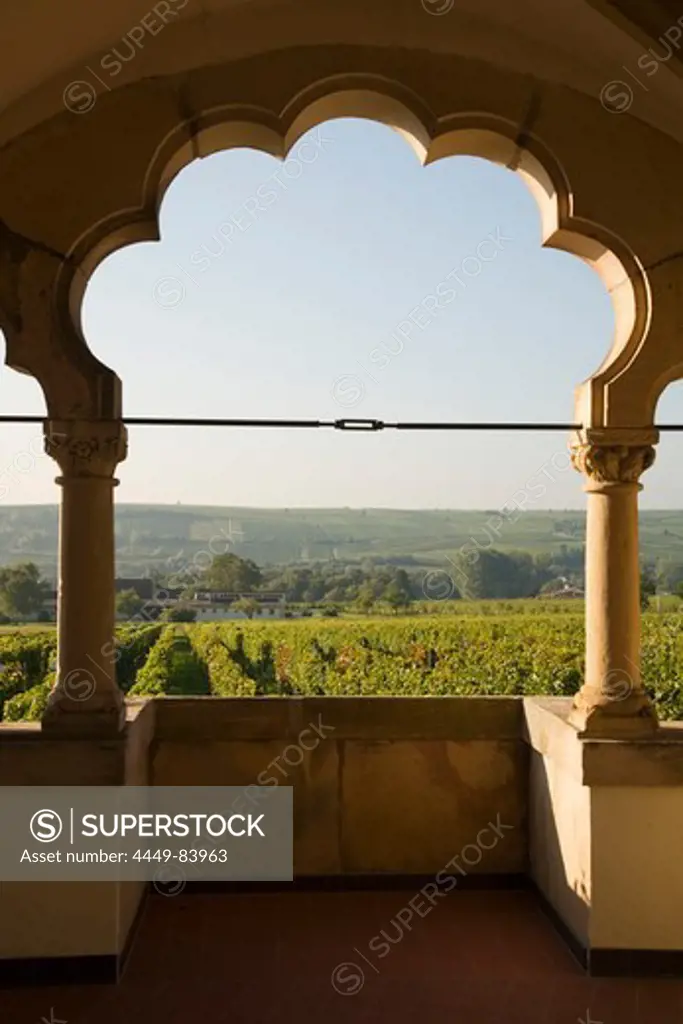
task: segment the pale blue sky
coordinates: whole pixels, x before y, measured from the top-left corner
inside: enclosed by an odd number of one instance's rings
[[[573,420],[573,387],[597,367],[610,343],[612,306],[597,276],[573,256],[540,248],[539,214],[533,200],[518,176],[482,161],[457,157],[423,168],[402,137],[382,125],[344,119],[328,124],[298,144],[287,167],[265,154],[244,150],[221,153],[191,165],[170,185],[161,210],[162,242],[135,245],[113,255],[96,272],[85,295],[84,324],[91,347],[123,380],[125,413],[136,415],[314,418],[364,417],[410,420]],[[351,436],[328,431],[269,431],[133,428],[128,461],[120,466],[118,501],[277,506],[498,507],[542,480],[546,489],[527,508],[584,507],[580,477],[565,467],[565,434],[384,434]],[[36,427],[2,427],[2,469],[15,464],[6,504],[56,501],[51,462],[16,455],[39,448]],[[643,507],[683,507],[683,475],[678,473],[682,441],[667,435],[660,445],[658,464],[644,477]],[[35,382],[5,370],[0,377],[0,396],[3,412],[43,413],[42,397]],[[683,418],[679,388],[671,388],[660,405],[660,421]],[[420,325],[396,332],[411,312]],[[479,244],[489,236],[502,238],[497,247]]]

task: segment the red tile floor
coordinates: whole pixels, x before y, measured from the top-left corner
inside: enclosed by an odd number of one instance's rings
[[[462,1024],[683,1024],[683,980],[587,979],[538,907],[531,892],[458,892],[438,901],[427,915],[408,917],[412,891],[302,892],[237,895],[155,895],[149,899],[124,976],[119,985],[5,990],[0,993],[1,1024],[41,1024],[62,1021],[72,1024],[290,1024],[365,1024],[401,1024],[405,1022]],[[423,915],[428,904],[416,903]]]

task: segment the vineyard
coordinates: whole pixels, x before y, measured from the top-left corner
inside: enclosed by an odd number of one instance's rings
[[[584,631],[582,613],[573,610],[558,614],[523,615],[503,612],[495,615],[419,616],[387,619],[285,620],[266,622],[234,621],[208,625],[123,627],[117,631],[115,658],[118,683],[129,695],[198,694],[225,696],[354,695],[572,695],[582,683]],[[55,633],[0,635],[0,713],[7,722],[39,718],[54,680]],[[647,613],[643,620],[643,679],[663,719],[683,718],[683,616],[677,613]]]

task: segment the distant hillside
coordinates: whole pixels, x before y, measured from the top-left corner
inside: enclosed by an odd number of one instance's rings
[[[227,548],[262,565],[337,559],[356,560],[369,557],[399,560],[414,566],[445,566],[446,556],[473,538],[483,545],[491,544],[484,526],[497,512],[461,510],[430,511],[371,509],[277,509],[123,504],[117,506],[116,528],[117,568],[119,575],[142,575],[153,567],[186,564],[196,556],[200,565],[207,559],[198,552],[223,552]],[[8,506],[0,509],[0,565],[27,559],[35,562],[50,576],[55,574],[57,546],[57,506]],[[492,546],[506,550],[552,551],[583,544],[585,517],[578,511],[528,511],[504,525]],[[641,548],[646,559],[666,558],[683,563],[683,511],[649,511],[641,514]]]

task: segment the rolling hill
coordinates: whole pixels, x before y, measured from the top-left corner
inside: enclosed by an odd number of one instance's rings
[[[302,508],[282,509],[122,504],[116,510],[117,572],[126,576],[143,575],[154,566],[174,565],[228,549],[261,565],[330,560],[358,560],[369,557],[389,559],[417,567],[444,565],[448,555],[470,540],[505,550],[524,549],[535,552],[559,550],[562,546],[577,547],[583,543],[585,520],[583,512],[554,510],[521,512],[516,520],[505,523],[492,539],[484,526],[497,515],[496,510],[429,510]],[[58,514],[56,506],[34,505],[0,507],[0,564],[34,560],[49,577],[56,572]],[[641,551],[648,560],[662,558],[683,562],[683,511],[667,510],[641,512]]]

